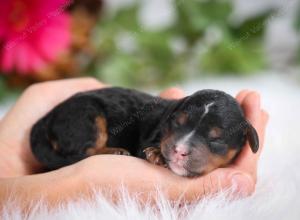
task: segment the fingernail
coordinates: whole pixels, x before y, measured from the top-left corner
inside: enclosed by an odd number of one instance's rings
[[[233,174],[231,178],[232,188],[235,193],[237,193],[238,196],[243,197],[249,196],[253,191],[254,186],[253,185],[253,180],[247,175],[239,173],[235,173],[237,174]]]

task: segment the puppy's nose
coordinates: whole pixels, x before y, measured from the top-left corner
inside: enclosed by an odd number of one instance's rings
[[[180,146],[176,146],[174,149],[174,153],[176,158],[181,159],[185,157],[190,154],[189,150],[185,147]]]

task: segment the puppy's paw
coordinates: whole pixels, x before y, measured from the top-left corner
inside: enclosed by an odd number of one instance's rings
[[[86,152],[87,155],[90,156],[94,155],[109,154],[121,155],[130,156],[130,153],[126,150],[123,148],[116,148],[104,147],[97,149],[99,148],[88,148]]]
[[[121,148],[117,148],[112,150],[112,154],[119,155],[130,156],[130,153],[126,150]]]
[[[161,153],[161,152],[160,148],[156,147],[150,147],[146,148],[142,151],[144,152],[146,156],[146,160],[153,164],[162,166],[166,166],[164,158]]]

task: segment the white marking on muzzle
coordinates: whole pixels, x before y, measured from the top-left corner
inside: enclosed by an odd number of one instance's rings
[[[190,139],[191,139],[195,132],[194,130],[192,131],[188,134],[184,136],[180,139],[177,141],[176,146],[176,150],[179,151],[183,151],[187,150],[188,146],[188,143]]]

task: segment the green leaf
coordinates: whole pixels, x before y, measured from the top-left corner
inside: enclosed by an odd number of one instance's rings
[[[230,31],[232,34],[232,36],[238,39],[242,39],[243,38],[249,40],[256,38],[257,39],[262,39],[263,34],[268,21],[271,19],[275,12],[272,10],[270,10],[266,12],[255,17],[252,17],[246,20],[238,26],[234,27],[230,25],[229,24]]]
[[[248,74],[253,72],[264,68],[266,64],[264,59],[264,55],[262,52],[262,48],[257,42],[254,44],[248,44],[243,42],[237,46],[232,48],[228,46],[233,43],[224,41],[210,49],[204,56],[200,58],[199,64],[202,71],[207,73],[230,74]]]
[[[299,5],[298,12],[296,14],[295,23],[295,27],[297,31],[300,31],[300,3]]]
[[[205,42],[207,30],[212,26],[219,29],[223,38],[220,42],[213,46],[208,45],[208,51],[199,58],[199,68],[208,73],[212,72],[220,74],[232,73],[243,74],[258,70],[265,66],[262,50],[262,38],[264,25],[250,37],[244,38],[245,31],[253,26],[261,24],[268,18],[264,15],[248,20],[236,27],[232,27],[229,23],[228,19],[232,11],[232,2],[224,0],[204,0],[194,1],[176,0],[174,2],[177,15],[177,19],[174,25],[164,30],[153,32],[140,27],[138,22],[137,15],[139,8],[139,3],[129,7],[121,9],[113,16],[103,16],[96,30],[94,40],[98,53],[97,58],[89,68],[88,72],[109,83],[119,85],[140,87],[149,86],[163,86],[183,80],[190,74],[190,63],[196,47],[199,42]],[[124,33],[129,35],[135,43],[135,49],[132,51],[124,51],[120,49],[118,40]],[[177,54],[172,50],[171,44],[172,40],[179,36],[187,45],[184,51]]]
[[[2,73],[0,71],[0,101],[2,102],[8,99],[15,98],[21,93],[21,90],[19,89],[15,89],[9,88],[9,87],[6,82],[6,76]]]
[[[227,1],[220,1],[216,0],[204,1],[188,1],[178,0],[174,2],[176,2],[176,6],[178,17],[178,22],[174,28],[176,32],[184,36],[192,42],[193,42],[197,39],[202,36],[204,32],[209,26],[214,25],[226,26],[229,16],[232,10],[231,2]]]

